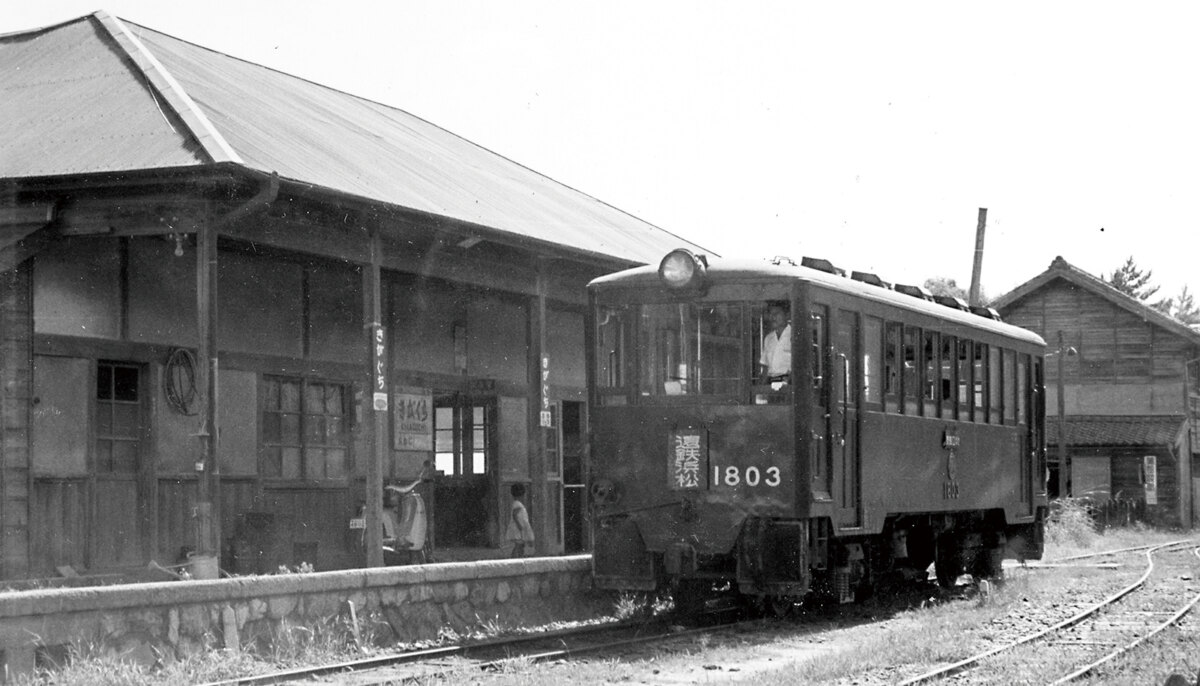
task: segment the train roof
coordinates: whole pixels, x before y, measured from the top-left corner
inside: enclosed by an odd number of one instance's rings
[[[709,258],[705,279],[711,283],[736,283],[793,280],[811,283],[836,291],[939,318],[947,321],[1013,338],[1037,346],[1045,346],[1044,339],[1031,331],[1003,322],[894,290],[887,286],[876,285],[818,269],[777,260],[773,261],[735,258]],[[595,279],[588,284],[589,290],[638,286],[661,286],[657,265],[648,265],[616,272]]]

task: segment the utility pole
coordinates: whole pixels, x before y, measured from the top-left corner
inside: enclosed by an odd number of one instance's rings
[[[969,293],[969,305],[974,306],[980,305],[980,290],[981,270],[982,266],[987,209],[979,208],[972,276]]]
[[[383,554],[382,526],[383,512],[382,499],[383,486],[382,467],[387,446],[387,431],[389,388],[388,380],[390,363],[386,348],[386,339],[382,313],[382,288],[381,279],[382,245],[378,226],[373,220],[368,226],[369,262],[364,269],[364,309],[371,366],[369,395],[367,399],[371,406],[370,423],[373,429],[373,442],[372,451],[367,463],[365,505],[365,531],[366,563],[367,567],[380,567],[384,565]]]

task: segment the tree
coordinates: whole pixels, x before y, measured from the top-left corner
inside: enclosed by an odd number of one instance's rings
[[[1144,272],[1136,265],[1134,259],[1131,255],[1122,266],[1116,270],[1104,281],[1118,290],[1140,301],[1147,302],[1159,289],[1159,285],[1151,286],[1152,270]]]
[[[945,295],[967,300],[968,294],[966,290],[958,286],[955,279],[944,277],[934,277],[925,280],[923,286],[935,296],[941,296]]]
[[[1170,306],[1168,314],[1185,325],[1194,327],[1200,324],[1200,308],[1195,301],[1186,284],[1182,288],[1178,296],[1166,300]]]

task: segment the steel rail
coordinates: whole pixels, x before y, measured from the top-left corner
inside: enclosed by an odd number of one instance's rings
[[[651,626],[655,621],[636,620],[593,625],[489,640],[466,644],[461,644],[382,655],[312,667],[303,667],[206,683],[198,686],[263,686],[282,683],[293,680],[417,662],[424,660],[461,655],[472,650],[490,649],[499,647],[609,631]]]
[[[1151,547],[1146,551],[1147,569],[1138,580],[1092,607],[1049,627],[1023,637],[1009,643],[943,667],[925,673],[901,682],[897,686],[912,686],[956,674],[986,659],[1019,646],[1039,639],[1049,634],[1075,625],[1106,607],[1118,601],[1141,587],[1153,571],[1154,565],[1152,555],[1159,550],[1195,542],[1184,539]]]
[[[1130,643],[1079,669],[1053,682],[1050,686],[1057,686],[1072,681],[1088,674],[1104,664],[1129,652],[1145,641],[1178,622],[1200,602],[1200,594],[1197,594],[1187,603],[1174,613],[1171,617],[1164,621],[1144,636],[1139,637]],[[1192,549],[1193,554],[1200,559],[1200,547]]]

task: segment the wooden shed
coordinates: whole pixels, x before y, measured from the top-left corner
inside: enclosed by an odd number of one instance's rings
[[[1048,454],[1051,464],[1050,493],[1060,494],[1059,483],[1066,484],[1066,495],[1091,497],[1096,500],[1120,499],[1144,502],[1153,520],[1166,525],[1190,527],[1197,521],[1196,507],[1200,466],[1196,430],[1197,365],[1200,357],[1200,333],[1120,291],[1057,256],[1047,270],[997,299],[993,305],[1007,321],[1039,333],[1049,345],[1045,368]],[[1060,465],[1060,436],[1066,466]]]
[[[431,515],[431,533],[442,558],[497,555],[512,483],[528,484],[539,554],[585,549],[584,284],[596,275],[656,260],[672,247],[702,248],[409,114],[193,44],[99,12],[53,26],[0,37],[0,123],[0,409],[4,418],[0,478],[0,578],[49,576],[62,568],[100,572],[209,556],[229,571],[256,572],[309,562],[319,570],[378,562],[377,528],[350,529],[361,508],[367,523],[380,522],[382,484],[416,482]]]

